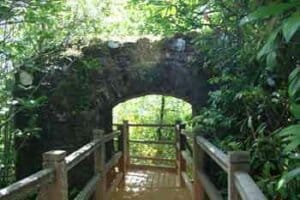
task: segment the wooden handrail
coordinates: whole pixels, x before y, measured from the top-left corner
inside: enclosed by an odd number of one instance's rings
[[[106,135],[103,135],[103,131],[94,131],[94,140],[67,156],[65,151],[50,151],[43,154],[43,165],[45,169],[39,171],[7,187],[0,190],[0,200],[13,200],[22,199],[38,191],[38,198],[52,200],[64,200],[68,198],[68,183],[67,172],[77,165],[86,158],[93,153],[95,158],[95,174],[86,185],[79,193],[75,199],[78,200],[90,198],[99,186],[103,189],[95,195],[95,200],[106,199],[108,191],[112,191],[112,188],[106,188],[106,176],[107,172],[119,163],[124,152],[120,151],[117,153],[105,164],[105,143],[111,140],[115,137],[120,136],[120,131],[116,131]],[[118,181],[111,185],[115,188],[117,183],[119,183],[125,173],[119,172],[115,181]]]
[[[177,160],[173,159],[165,158],[156,157],[152,157],[138,156],[131,156],[132,159],[148,160],[161,161],[170,162],[174,162]]]
[[[89,199],[94,194],[95,200],[108,199],[111,193],[117,186],[124,177],[129,160],[128,143],[131,142],[151,144],[170,144],[176,147],[176,168],[167,168],[172,170],[176,169],[180,179],[180,185],[185,185],[191,193],[194,200],[199,200],[204,198],[204,193],[212,199],[222,199],[220,193],[205,173],[205,156],[207,155],[219,165],[228,175],[228,194],[230,200],[237,200],[239,195],[243,200],[267,200],[248,173],[250,156],[248,152],[231,152],[227,155],[201,136],[194,136],[193,141],[193,147],[189,149],[193,155],[188,152],[186,146],[186,136],[182,130],[183,126],[179,124],[173,125],[164,125],[174,127],[176,134],[176,141],[154,141],[132,140],[128,140],[128,130],[130,124],[126,120],[120,129],[104,136],[103,131],[98,130],[94,132],[94,140],[67,156],[65,151],[51,151],[43,154],[43,165],[44,169],[7,187],[0,190],[0,200],[15,200],[23,198],[39,190],[38,198],[42,197],[51,200],[64,200],[68,198],[68,183],[67,172],[94,152],[95,171],[94,175],[75,199]],[[119,141],[118,150],[106,164],[106,147],[105,143],[114,139],[117,136]],[[107,173],[116,166],[120,166],[118,172],[112,183],[107,183]],[[133,156],[132,159],[143,159],[167,161],[175,161],[170,159]],[[193,180],[190,180],[186,168],[187,164],[193,166]],[[144,165],[129,165],[137,167],[148,167]],[[141,126],[146,124],[133,124],[133,126]],[[147,124],[152,127],[156,124]],[[160,166],[153,166],[154,168]]]
[[[182,130],[182,132],[180,132],[188,138],[191,139],[193,139],[193,132],[192,131]]]
[[[122,152],[118,152],[106,163],[105,168],[105,173],[106,173],[113,167],[118,163],[122,155]]]
[[[171,128],[175,127],[175,124],[130,124],[129,122],[128,126],[133,127],[163,127],[167,128],[168,127],[170,128],[173,127]],[[121,126],[124,124],[113,124],[113,126]]]
[[[243,200],[266,200],[266,198],[256,184],[248,173],[242,172],[235,172],[234,175],[235,180],[235,184],[238,190],[239,194]]]
[[[105,143],[110,141],[114,138],[120,135],[121,133],[122,132],[118,130],[116,131],[115,131],[109,134],[104,135],[104,141]]]
[[[98,181],[99,181],[101,177],[99,173],[95,175],[94,175],[86,185],[80,193],[76,196],[74,200],[86,200],[90,199],[90,198],[93,194],[96,188],[96,185]]]
[[[44,169],[39,171],[35,173],[4,188],[0,190],[0,199],[3,200],[15,200],[24,198],[33,193],[37,191],[41,186],[45,185],[54,180],[54,170],[50,168],[48,169]]]
[[[125,175],[121,172],[118,174],[117,175],[115,179],[114,179],[112,184],[109,188],[107,192],[107,199],[110,199],[112,193],[117,187],[120,183],[122,179],[124,176]]]
[[[197,143],[210,157],[211,158],[226,172],[228,172],[229,160],[228,156],[223,152],[216,147],[207,140],[200,136],[197,136],[196,139]]]
[[[187,164],[192,166],[194,164],[193,159],[187,151],[181,151],[181,154],[183,158]]]
[[[193,185],[191,181],[190,181],[188,176],[186,172],[182,171],[184,172],[181,172],[181,175],[183,179],[184,183],[186,187],[190,193],[191,195],[193,192]]]
[[[169,145],[175,145],[175,142],[171,141],[162,141],[146,140],[129,140],[130,143],[134,143],[149,144],[154,144]]]
[[[93,153],[95,149],[97,149],[101,144],[101,139],[97,139],[99,140],[95,140],[85,145],[76,151],[72,153],[66,157],[66,162],[68,171],[70,170],[78,164],[83,160]]]

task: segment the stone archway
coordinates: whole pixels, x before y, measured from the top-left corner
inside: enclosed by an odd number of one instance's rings
[[[111,41],[105,42],[96,42],[82,49],[82,54],[69,66],[56,71],[46,79],[47,83],[40,89],[48,92],[48,102],[39,113],[39,125],[42,129],[40,138],[27,138],[26,144],[18,149],[17,168],[17,174],[19,178],[27,175],[40,168],[41,160],[41,154],[46,151],[54,149],[63,149],[71,152],[91,140],[92,129],[99,128],[109,131],[112,126],[112,108],[119,103],[135,97],[150,94],[170,95],[184,100],[192,105],[194,112],[206,103],[210,88],[207,81],[208,77],[199,67],[192,67],[201,65],[201,54],[194,49],[191,36],[180,36],[153,42],[146,39],[141,39],[134,43],[120,43]],[[20,114],[19,120],[24,120]],[[17,144],[23,143],[21,139]],[[18,126],[18,115],[16,121]]]

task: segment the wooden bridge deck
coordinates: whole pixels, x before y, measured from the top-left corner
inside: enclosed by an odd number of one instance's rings
[[[179,187],[177,177],[175,173],[159,170],[129,170],[125,176],[125,180],[116,190],[112,195],[111,199],[114,200],[166,200],[164,199],[173,200],[188,200],[192,198],[188,191],[185,187]]]

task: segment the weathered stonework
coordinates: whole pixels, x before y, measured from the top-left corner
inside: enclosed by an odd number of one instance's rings
[[[40,167],[42,153],[49,150],[58,149],[72,152],[92,139],[92,129],[101,128],[110,131],[112,126],[112,109],[119,103],[129,99],[150,94],[160,94],[173,96],[184,100],[190,103],[195,111],[205,104],[208,96],[209,88],[206,74],[200,70],[201,60],[201,53],[196,51],[189,36],[180,36],[151,43],[148,39],[141,39],[134,43],[126,43],[122,44],[113,41],[94,43],[82,49],[82,55],[75,60],[69,67],[63,66],[47,79],[42,90],[47,91],[48,101],[39,114],[39,124],[42,129],[41,137],[29,139],[26,144],[18,152],[17,173],[19,178],[25,176]],[[86,182],[77,175],[78,181]],[[80,166],[84,168],[89,166]]]

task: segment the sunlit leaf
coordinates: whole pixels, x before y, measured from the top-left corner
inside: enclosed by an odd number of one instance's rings
[[[277,188],[278,189],[282,188],[282,187],[286,186],[286,184],[292,180],[300,177],[300,169],[299,167],[295,169],[294,169],[286,174],[284,175],[283,176],[278,183]]]
[[[240,25],[244,25],[245,24],[256,20],[263,19],[268,17],[277,15],[281,14],[285,11],[290,9],[296,6],[296,3],[272,3],[272,4],[258,8],[257,10],[246,16],[241,20]]]

